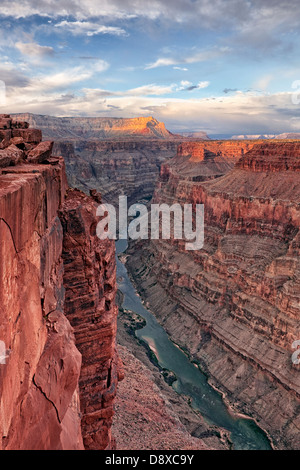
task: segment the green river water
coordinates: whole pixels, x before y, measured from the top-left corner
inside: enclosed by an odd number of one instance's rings
[[[178,393],[189,397],[191,405],[194,409],[198,410],[208,423],[219,426],[229,431],[234,450],[272,450],[271,444],[266,434],[252,419],[242,418],[236,415],[228,409],[224,402],[221,394],[208,384],[205,374],[189,360],[188,356],[173,343],[163,328],[152,314],[144,306],[128,276],[126,268],[117,258],[117,274],[118,286],[124,297],[122,308],[135,312],[146,320],[146,327],[136,331],[136,336],[147,343],[154,352],[161,367],[174,372],[177,380],[171,385]],[[117,254],[124,252],[127,247],[127,240],[118,240],[116,244]]]

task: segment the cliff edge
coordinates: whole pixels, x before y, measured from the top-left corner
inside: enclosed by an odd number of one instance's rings
[[[112,407],[118,378],[122,378],[119,360],[115,352],[115,332],[116,310],[114,303],[114,268],[104,276],[99,274],[100,266],[114,258],[114,243],[97,244],[97,260],[90,259],[86,248],[96,242],[90,231],[91,226],[95,226],[95,202],[92,198],[76,193],[76,202],[72,192],[68,191],[64,162],[62,158],[52,156],[53,141],[43,142],[41,130],[29,128],[28,122],[14,120],[8,115],[0,115],[0,344],[1,348],[0,375],[0,450],[47,450],[96,448],[101,449],[115,447],[110,430]],[[81,279],[89,280],[88,294],[95,299],[78,318],[71,317],[75,299],[81,298],[85,286]],[[86,256],[85,263],[75,263],[76,272],[71,282],[68,278],[72,261],[80,251],[79,245]],[[86,394],[93,381],[101,375],[101,386],[87,405]],[[102,358],[97,367],[93,365],[92,354],[97,358]],[[95,334],[86,339],[87,333],[92,328]],[[106,288],[109,279],[111,290]],[[78,227],[78,219],[83,224]]]

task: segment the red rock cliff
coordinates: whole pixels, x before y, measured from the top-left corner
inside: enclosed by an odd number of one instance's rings
[[[190,161],[190,150],[186,155],[180,150],[177,157],[163,165],[153,200],[157,203],[203,203],[205,212],[204,246],[201,250],[186,252],[182,241],[154,240],[146,246],[144,242],[128,259],[129,268],[142,289],[143,295],[173,338],[200,360],[214,383],[224,392],[232,405],[258,419],[261,426],[270,432],[278,448],[299,448],[298,430],[300,423],[299,407],[300,401],[300,378],[298,366],[292,363],[292,343],[300,338],[299,320],[300,314],[300,267],[299,263],[300,245],[300,220],[299,203],[300,199],[299,142],[276,142],[252,143],[252,148],[230,170],[217,154],[202,158],[203,144],[195,144],[194,148],[200,156],[200,161]]]
[[[64,274],[64,285],[66,292],[65,313],[75,330],[76,344],[82,355],[83,361],[79,385],[80,389],[81,410],[83,414],[82,425],[85,449],[109,449],[115,446],[111,436],[111,429],[113,413],[113,405],[118,381],[120,377],[119,362],[116,352],[117,307],[115,303],[116,287],[116,268],[114,243],[109,240],[100,241],[96,234],[96,213],[97,203],[77,190],[70,190],[61,211],[61,218],[65,234],[63,246]]]
[[[93,429],[88,428],[89,436],[102,434],[96,443],[99,449],[111,446],[110,422],[107,416],[112,414],[112,406],[117,369],[114,348],[115,323],[113,301],[114,292],[99,291],[101,282],[97,280],[97,269],[89,290],[91,298],[97,290],[98,300],[107,306],[110,301],[111,309],[108,314],[106,309],[98,312],[97,325],[97,344],[90,345],[96,357],[106,357],[98,366],[90,361],[84,351],[79,352],[82,342],[76,328],[88,331],[96,318],[82,315],[75,326],[75,333],[65,313],[71,311],[73,303],[67,287],[66,299],[64,294],[66,274],[66,245],[70,237],[63,229],[59,215],[62,219],[64,228],[71,228],[74,236],[73,213],[68,211],[69,197],[65,200],[67,185],[63,158],[52,158],[52,142],[42,142],[41,131],[29,128],[27,123],[14,121],[7,115],[0,115],[0,337],[0,449],[84,449],[83,440],[87,443],[86,403]],[[97,265],[113,259],[113,247],[108,244],[98,252]],[[86,258],[77,267],[76,275],[80,278],[86,276],[93,260]],[[99,379],[103,396],[91,394],[91,385]],[[81,245],[90,243],[90,231],[81,233]],[[81,283],[72,285],[74,298],[81,296]],[[85,211],[89,211],[93,204],[91,199],[85,198]],[[97,408],[97,421],[92,416],[91,407]],[[113,286],[114,267],[112,263],[110,281]],[[74,256],[73,247],[69,246],[69,257]],[[90,212],[88,222],[92,223],[94,214]],[[98,419],[102,411],[104,420]],[[81,422],[82,412],[84,426]]]

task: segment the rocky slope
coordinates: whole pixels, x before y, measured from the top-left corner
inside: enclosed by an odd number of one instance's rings
[[[0,250],[1,254],[0,277],[0,345],[6,352],[0,363],[0,449],[56,449],[111,448],[114,444],[110,429],[113,402],[118,375],[119,362],[115,352],[115,333],[116,311],[114,304],[114,265],[100,273],[103,265],[114,260],[114,245],[107,242],[99,247],[90,226],[95,226],[95,201],[79,193],[66,195],[67,183],[63,158],[53,158],[52,152],[53,141],[42,142],[41,130],[29,129],[27,122],[15,121],[6,115],[0,115]],[[86,287],[84,280],[88,280],[89,305],[81,303]],[[91,395],[91,389],[100,376],[102,381],[96,395]],[[71,317],[77,301],[82,306],[81,315]],[[94,271],[91,267],[91,253],[96,253],[97,260]],[[77,274],[71,279],[67,276],[75,265]],[[83,257],[78,261],[77,253]],[[94,358],[99,359],[97,367]]]
[[[137,449],[156,450],[169,449],[178,450],[207,448],[211,450],[226,450],[230,449],[229,433],[219,427],[208,424],[202,416],[191,407],[187,397],[177,393],[164,377],[144,346],[142,346],[133,332],[137,324],[130,311],[125,311],[120,307],[118,318],[117,340],[119,353],[124,365],[125,378],[119,385],[115,403],[115,412],[112,429],[117,441],[117,448],[124,450]],[[122,294],[118,293],[118,303],[122,304]]]
[[[119,353],[125,368],[125,378],[120,385],[115,405],[116,411],[115,418],[113,424],[113,431],[118,443],[118,449],[123,450],[207,450],[211,449],[201,440],[191,436],[174,411],[174,407],[171,403],[161,391],[155,383],[155,379],[148,367],[147,367],[133,355],[129,349],[124,346],[119,346]]]
[[[212,383],[225,393],[229,402],[237,409],[256,418],[261,426],[269,432],[278,448],[299,448],[300,408],[300,382],[299,367],[292,363],[292,343],[300,338],[299,316],[300,296],[299,232],[300,220],[300,142],[273,141],[253,143],[241,152],[242,156],[233,168],[227,143],[219,144],[223,149],[221,153],[211,149],[207,152],[203,151],[203,144],[180,148],[177,157],[162,166],[160,178],[153,199],[157,203],[203,203],[205,210],[205,242],[202,250],[186,252],[181,240],[157,240],[136,244],[128,261],[128,267],[141,289],[142,294],[172,337],[202,363],[211,378]]]

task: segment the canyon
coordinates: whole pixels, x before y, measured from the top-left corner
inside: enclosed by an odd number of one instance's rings
[[[127,119],[89,118],[57,118],[28,114],[0,115],[0,247],[2,263],[0,269],[0,339],[7,349],[5,363],[0,363],[0,449],[155,449],[228,449],[230,445],[226,431],[212,426],[167,384],[134,335],[126,330],[127,318],[120,305],[115,242],[98,239],[96,209],[101,201],[117,204],[119,195],[127,194],[129,203],[204,204],[205,222],[205,241],[202,250],[185,251],[185,240],[140,240],[130,244],[125,253],[126,268],[141,298],[172,339],[206,374],[210,384],[222,394],[229,408],[254,420],[267,433],[275,449],[299,449],[300,397],[299,365],[292,363],[293,342],[300,339],[300,237],[300,144],[298,140],[280,139],[210,140],[202,133],[197,140],[173,134],[152,117]]]
[[[44,138],[54,140],[53,155],[63,155],[65,162],[68,181],[73,188],[78,188],[88,194],[90,189],[96,189],[106,202],[116,204],[120,194],[126,194],[131,204],[141,199],[150,200],[154,191],[154,186],[159,174],[159,170],[162,163],[176,154],[178,143],[186,138],[175,135],[166,130],[165,125],[151,117],[126,119],[106,118],[63,118],[25,113],[16,115],[18,119],[26,121],[33,127],[37,127],[42,130]]]
[[[233,142],[181,143],[175,157],[162,165],[159,179],[152,199],[152,203],[178,203],[204,204],[205,216],[205,240],[203,249],[196,251],[185,252],[183,240],[142,240],[128,250],[127,266],[142,297],[173,340],[199,362],[209,377],[210,383],[222,392],[229,405],[238,411],[254,418],[272,438],[275,448],[299,449],[299,423],[300,385],[299,366],[292,362],[292,344],[300,335],[299,313],[300,303],[300,270],[299,257],[300,143],[295,141],[263,141],[248,143],[243,150],[243,140],[233,150]]]

